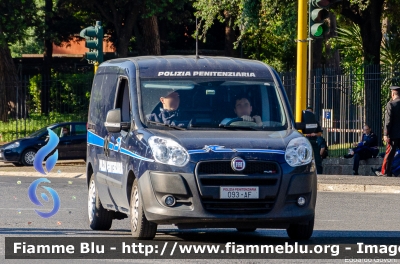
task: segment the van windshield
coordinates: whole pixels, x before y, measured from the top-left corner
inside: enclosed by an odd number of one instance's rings
[[[179,127],[187,129],[206,129],[213,128],[259,130],[281,130],[287,128],[287,118],[284,110],[282,101],[274,82],[259,80],[231,80],[227,81],[210,79],[206,80],[202,79],[197,81],[191,80],[177,80],[141,79],[141,87],[142,109],[147,124],[157,124],[172,127]]]

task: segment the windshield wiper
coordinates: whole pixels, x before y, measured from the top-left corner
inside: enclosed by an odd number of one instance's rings
[[[185,130],[187,129],[178,126],[167,124],[162,123],[153,121],[148,121],[146,122],[152,124],[156,125],[160,125],[172,128],[178,130]]]
[[[230,129],[236,129],[249,130],[253,130],[258,131],[262,130],[263,127],[261,126],[251,126],[253,127],[245,126],[235,126],[219,124],[220,129],[221,128]]]

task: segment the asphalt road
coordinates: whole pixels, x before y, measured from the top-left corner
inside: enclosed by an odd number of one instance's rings
[[[83,236],[98,237],[114,237],[119,236],[130,239],[130,233],[128,219],[122,220],[115,220],[110,231],[94,231],[89,228],[87,221],[87,190],[84,179],[74,179],[54,178],[46,185],[57,191],[61,201],[61,206],[59,212],[51,218],[45,219],[38,216],[34,210],[49,211],[53,205],[51,200],[43,208],[39,208],[30,201],[27,194],[29,186],[37,177],[0,177],[0,190],[2,202],[0,209],[0,262],[15,263],[28,263],[28,260],[4,260],[4,237],[15,236],[44,236],[67,237]],[[399,241],[400,235],[400,196],[396,194],[374,194],[321,192],[318,194],[315,229],[311,241],[315,243],[340,243],[344,241],[356,244],[360,239],[388,237]],[[288,240],[286,231],[262,229],[252,233],[239,233],[234,229],[219,229],[179,230],[172,226],[159,226],[155,242],[166,242],[193,243],[197,242],[223,244],[232,241],[237,243],[266,244],[278,244]],[[85,263],[124,262],[128,260],[103,260],[85,260]],[[249,260],[218,260],[217,263],[247,263]],[[163,262],[199,263],[195,260],[167,260]],[[301,260],[276,260],[277,264],[282,262],[305,263],[310,261]],[[30,260],[29,263],[53,263],[57,260]],[[135,263],[151,263],[155,260],[135,260]],[[330,263],[334,260],[315,260],[315,263]],[[65,263],[78,263],[84,260],[77,261],[65,260]],[[187,258],[197,257],[190,254]],[[260,261],[252,260],[252,263]]]

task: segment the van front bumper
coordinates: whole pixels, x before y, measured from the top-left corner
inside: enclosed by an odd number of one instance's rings
[[[293,173],[276,175],[279,180],[269,185],[259,185],[259,191],[260,199],[219,199],[220,186],[232,186],[229,182],[229,176],[219,176],[226,180],[223,185],[209,185],[205,188],[193,173],[181,173],[146,171],[139,179],[139,187],[146,217],[149,221],[159,224],[174,224],[181,228],[209,228],[216,227],[233,228],[237,227],[244,228],[286,228],[293,223],[306,223],[314,217],[317,191],[317,180],[315,171],[309,172],[294,169]],[[175,206],[169,207],[165,204],[165,198],[171,194],[176,201]],[[302,206],[297,205],[297,199],[301,196],[306,197],[306,204]],[[249,175],[244,178],[249,179]]]

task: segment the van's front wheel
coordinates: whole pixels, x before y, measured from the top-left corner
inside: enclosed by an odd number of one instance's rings
[[[94,230],[108,230],[111,228],[114,212],[104,209],[99,198],[98,192],[95,185],[94,175],[92,173],[88,190],[88,215],[90,228]]]
[[[302,240],[306,240],[310,238],[312,235],[314,227],[314,215],[313,217],[308,223],[302,224],[291,224],[288,229],[287,227],[287,232],[288,236],[292,239]]]
[[[130,205],[130,221],[132,236],[137,239],[146,240],[150,240],[154,238],[157,230],[157,224],[148,221],[144,213],[142,199],[139,191],[137,179],[135,179],[132,187]]]

